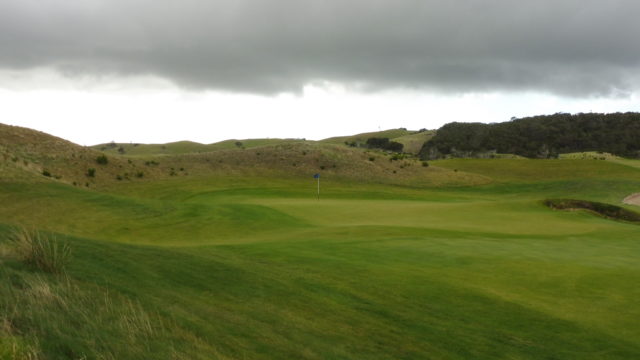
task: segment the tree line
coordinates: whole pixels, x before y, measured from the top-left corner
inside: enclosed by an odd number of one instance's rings
[[[447,157],[487,157],[494,153],[514,154],[531,158],[553,158],[562,153],[593,151],[608,152],[619,156],[635,158],[640,157],[640,113],[610,113],[609,114],[589,113],[572,114],[561,113],[517,119],[502,123],[485,124],[481,123],[449,123],[439,129],[434,137],[425,143],[420,152],[421,159],[435,159]]]

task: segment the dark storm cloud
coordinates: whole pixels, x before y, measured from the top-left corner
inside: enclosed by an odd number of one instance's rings
[[[640,21],[640,3],[635,0],[543,0],[526,2],[509,0],[385,0],[228,0],[210,1],[188,0],[173,1],[113,0],[2,0],[0,4],[0,68],[16,69],[53,67],[67,74],[111,75],[155,75],[169,79],[184,87],[267,93],[297,90],[306,83],[325,80],[358,85],[366,89],[380,89],[402,87],[449,91],[534,90],[570,95],[623,95],[638,88],[640,69]]]

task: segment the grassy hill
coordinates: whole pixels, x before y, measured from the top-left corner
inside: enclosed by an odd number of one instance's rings
[[[241,146],[236,145],[237,141],[231,140],[215,144],[217,151],[192,152],[201,144],[187,142],[174,143],[165,145],[174,155],[143,155],[144,151],[155,154],[154,145],[131,147],[143,149],[134,157],[113,154],[77,145],[43,133],[23,128],[1,125],[0,138],[4,139],[0,153],[3,172],[2,180],[29,179],[33,181],[55,181],[85,187],[107,188],[118,182],[126,183],[152,181],[167,179],[217,176],[230,177],[250,176],[307,178],[320,171],[326,177],[352,181],[377,182],[395,184],[447,184],[452,185],[485,183],[489,180],[480,176],[427,166],[417,159],[393,156],[384,152],[316,142],[276,140],[244,140]]]
[[[126,143],[109,143],[92,146],[92,148],[109,154],[136,157],[140,156],[145,157],[161,155],[177,155],[195,153],[203,153],[221,150],[239,149],[243,149],[288,143],[296,143],[305,141],[298,139],[253,139],[237,140],[233,139],[211,144],[204,144],[188,141],[183,141],[164,144],[148,144]]]
[[[360,144],[366,144],[367,139],[373,137],[386,138],[393,139],[409,135],[416,133],[415,131],[410,131],[402,128],[400,129],[393,129],[375,132],[371,132],[358,134],[354,135],[346,136],[333,137],[321,140],[321,142],[333,144],[338,144],[343,145],[346,143],[350,143],[354,142]]]
[[[640,357],[640,273],[638,225],[605,219],[584,211],[551,210],[541,202],[549,198],[571,198],[615,204],[631,210],[638,207],[620,204],[625,196],[638,191],[639,161],[617,162],[577,158],[553,160],[501,159],[457,159],[432,161],[427,168],[415,160],[395,160],[381,153],[323,143],[301,142],[202,153],[130,158],[109,155],[109,166],[128,165],[145,168],[145,177],[128,181],[113,179],[89,188],[70,185],[14,164],[10,156],[20,154],[42,165],[51,155],[63,164],[83,153],[88,161],[102,153],[62,141],[58,146],[69,153],[42,152],[29,140],[2,143],[7,155],[0,179],[0,359],[214,359],[542,359],[630,359]],[[72,254],[64,274],[49,274],[25,259],[11,238],[11,226],[26,225],[69,245]],[[317,200],[314,172],[321,172],[322,199]],[[18,173],[33,175],[38,181],[7,175],[9,166]],[[61,142],[24,130],[24,136],[42,136],[41,141]]]

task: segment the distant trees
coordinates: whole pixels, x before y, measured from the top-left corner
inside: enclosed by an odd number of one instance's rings
[[[390,151],[395,152],[402,152],[404,145],[400,143],[388,140],[390,138],[379,138],[374,137],[367,139],[366,145],[370,148],[376,148]]]
[[[420,152],[421,159],[435,159],[447,156],[462,157],[479,157],[492,152],[514,154],[531,158],[552,158],[561,153],[588,151],[601,151],[627,157],[640,157],[640,114],[634,113],[594,114],[577,114],[557,113],[552,115],[515,119],[508,122],[491,124],[475,123],[448,123],[438,130],[435,136],[424,144]]]

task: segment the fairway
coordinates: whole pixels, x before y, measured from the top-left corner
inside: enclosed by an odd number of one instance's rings
[[[315,198],[315,179],[216,178],[152,181],[129,185],[115,184],[102,193],[54,184],[4,184],[0,192],[2,222],[7,225],[20,223],[56,233],[68,240],[74,252],[68,275],[81,287],[90,285],[141,306],[155,331],[146,343],[162,342],[164,347],[138,349],[116,332],[69,327],[71,314],[59,313],[58,324],[22,338],[28,343],[38,335],[39,346],[51,353],[92,354],[91,337],[108,344],[103,351],[114,358],[160,358],[283,359],[507,359],[628,359],[640,356],[640,248],[637,225],[600,218],[588,212],[550,210],[541,201],[562,194],[585,199],[611,201],[633,191],[640,169],[614,163],[583,160],[541,161],[513,160],[457,160],[440,164],[501,180],[484,186],[414,187],[324,179],[321,200]],[[29,278],[29,272],[8,259],[2,276]],[[527,171],[538,174],[534,181],[527,181]],[[616,177],[603,176],[605,170]]]

